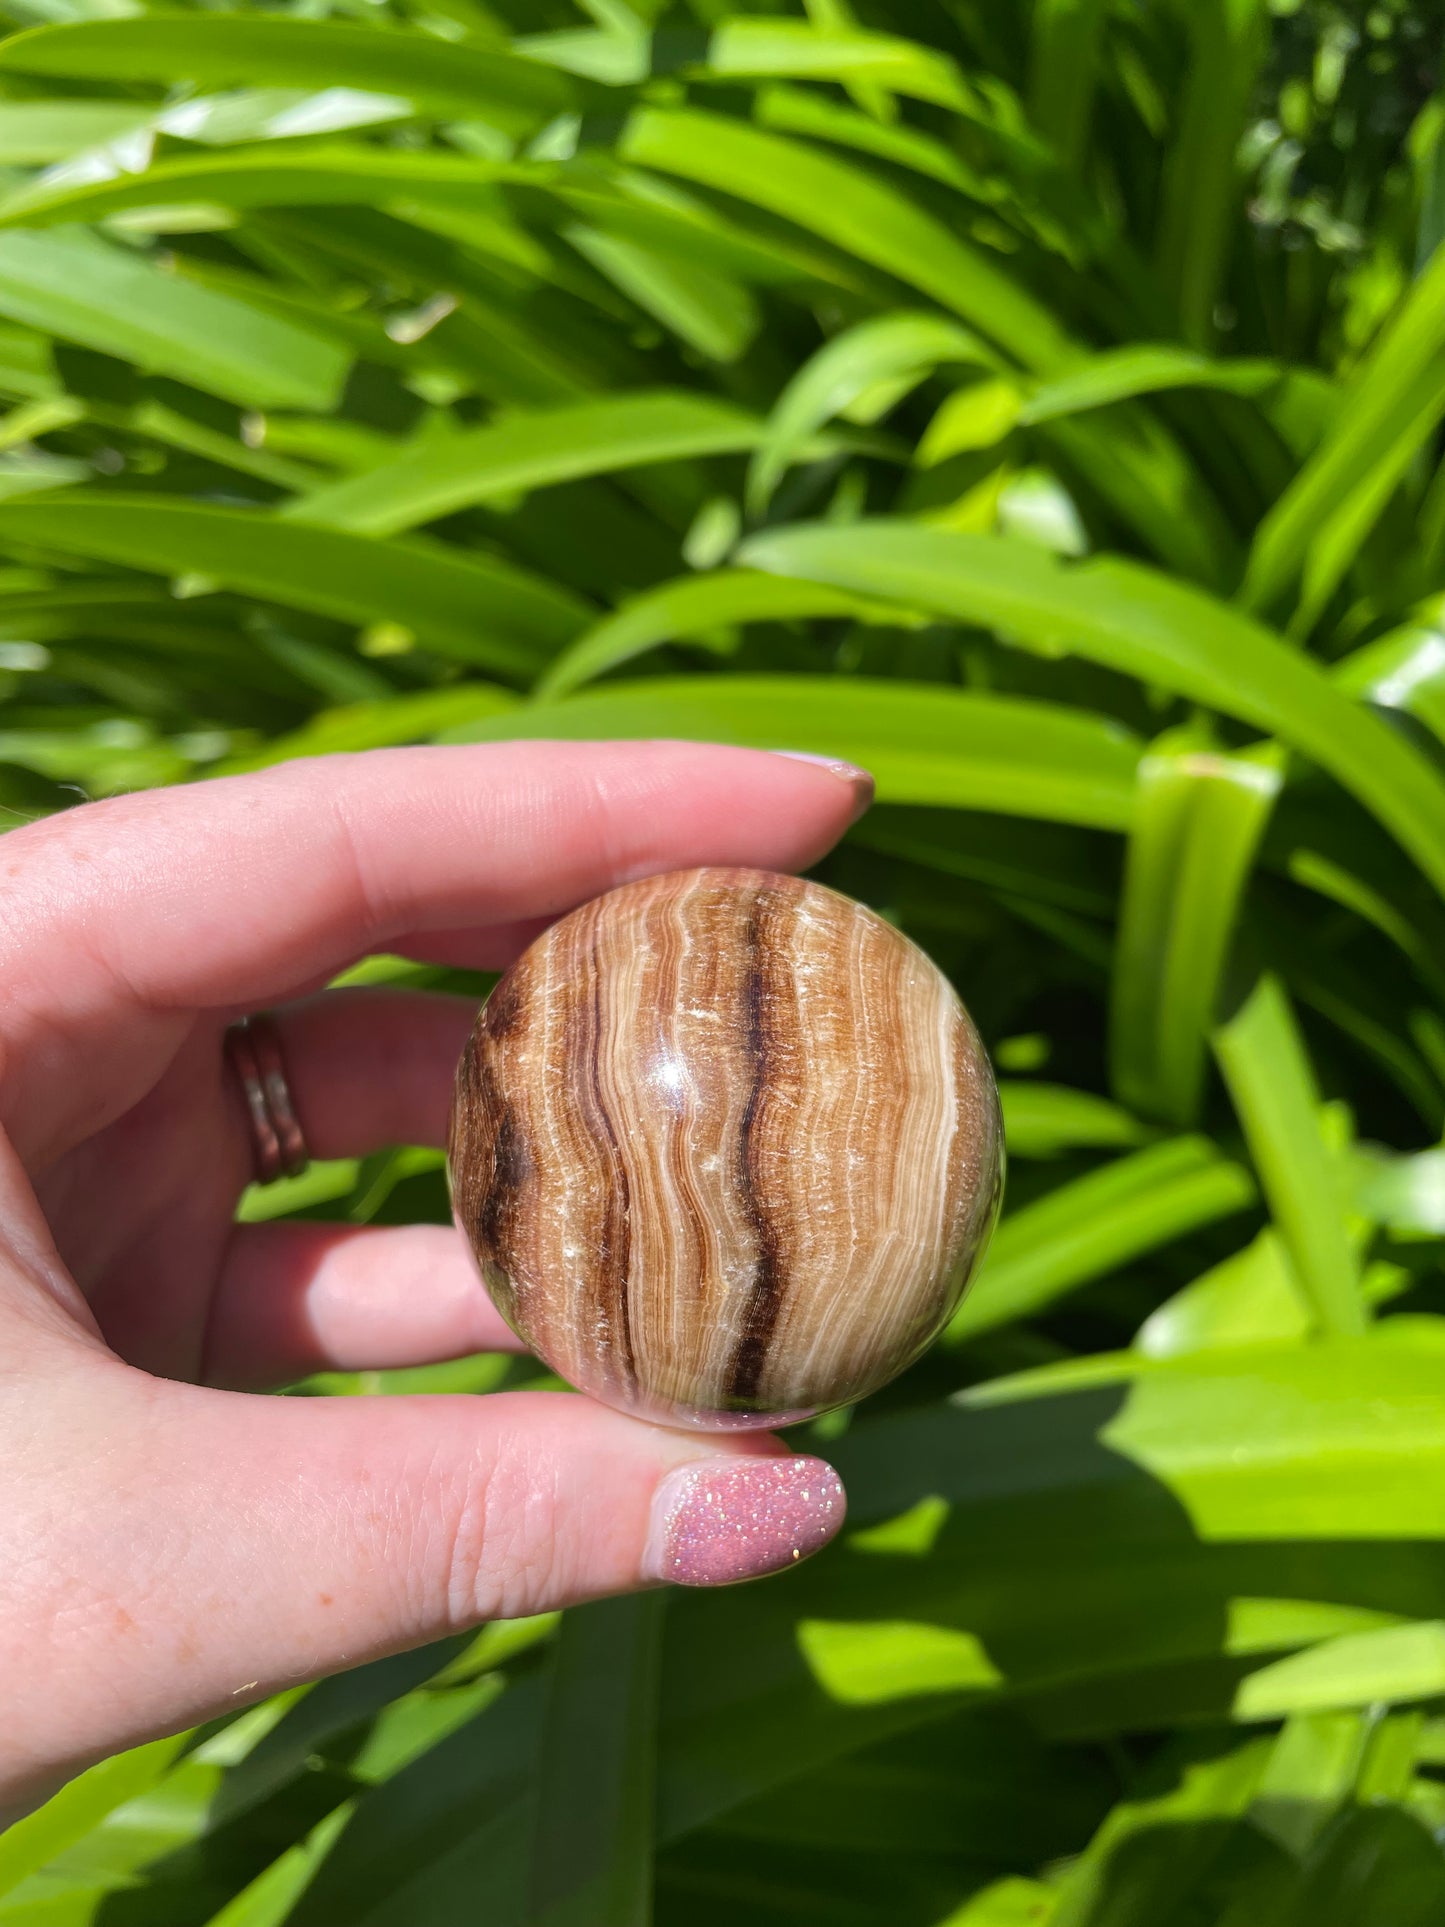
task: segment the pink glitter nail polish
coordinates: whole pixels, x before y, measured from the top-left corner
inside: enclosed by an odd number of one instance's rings
[[[837,1472],[814,1456],[767,1457],[715,1458],[677,1468],[662,1481],[654,1498],[653,1524],[644,1564],[649,1577],[679,1584],[705,1586],[727,1584],[782,1570],[801,1561],[829,1542],[844,1521],[846,1500]]]

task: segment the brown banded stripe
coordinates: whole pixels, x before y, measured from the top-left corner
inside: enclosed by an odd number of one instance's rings
[[[498,1306],[532,1347],[574,1385],[627,1409],[675,1422],[737,1422],[816,1410],[871,1391],[916,1356],[955,1308],[991,1227],[997,1203],[1001,1145],[994,1079],[973,1026],[947,980],[914,944],[865,907],[815,884],[765,872],[705,868],[631,883],[561,919],[523,955],[486,1004],[459,1069],[450,1151],[454,1206]]]

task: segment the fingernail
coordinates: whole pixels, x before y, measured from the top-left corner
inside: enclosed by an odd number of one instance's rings
[[[794,760],[814,764],[824,768],[852,787],[855,801],[851,823],[856,823],[871,805],[875,795],[875,781],[871,773],[842,759],[824,754],[792,751],[775,751],[772,753]]]
[[[839,1476],[825,1461],[804,1454],[783,1457],[716,1458],[680,1467],[664,1477],[655,1495],[644,1568],[648,1578],[694,1586],[723,1585],[786,1569],[821,1549],[842,1525],[847,1502]]]

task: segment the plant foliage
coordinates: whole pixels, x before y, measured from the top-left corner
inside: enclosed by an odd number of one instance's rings
[[[822,872],[908,928],[956,978],[999,1062],[1013,1165],[1008,1210],[980,1283],[931,1357],[860,1411],[816,1426],[852,1494],[843,1542],[788,1579],[720,1595],[616,1602],[379,1663],[97,1768],[0,1841],[0,1927],[620,1927],[827,1922],[829,1927],[1418,1927],[1445,1919],[1445,914],[1445,150],[1439,1],[815,0],[730,14],[720,0],[417,0],[152,8],[143,0],[8,0],[0,69],[0,803],[21,818],[88,795],[396,741],[669,735],[832,752],[874,768],[882,801]],[[245,1212],[444,1219],[437,1154],[405,1148],[248,1197]],[[535,1366],[485,1357],[427,1372],[312,1381],[299,1394],[535,1383]],[[369,975],[450,978],[374,959]]]

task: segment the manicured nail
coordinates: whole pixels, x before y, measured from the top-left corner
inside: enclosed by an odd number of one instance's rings
[[[776,751],[772,752],[789,759],[814,764],[824,768],[851,786],[854,792],[855,804],[851,822],[857,822],[874,801],[875,782],[871,773],[842,759],[819,753],[788,751]]]
[[[805,1454],[782,1457],[717,1458],[679,1467],[665,1477],[656,1491],[644,1567],[648,1577],[682,1585],[709,1586],[727,1584],[783,1570],[816,1552],[834,1536],[843,1522],[847,1502],[839,1476],[826,1462]]]

